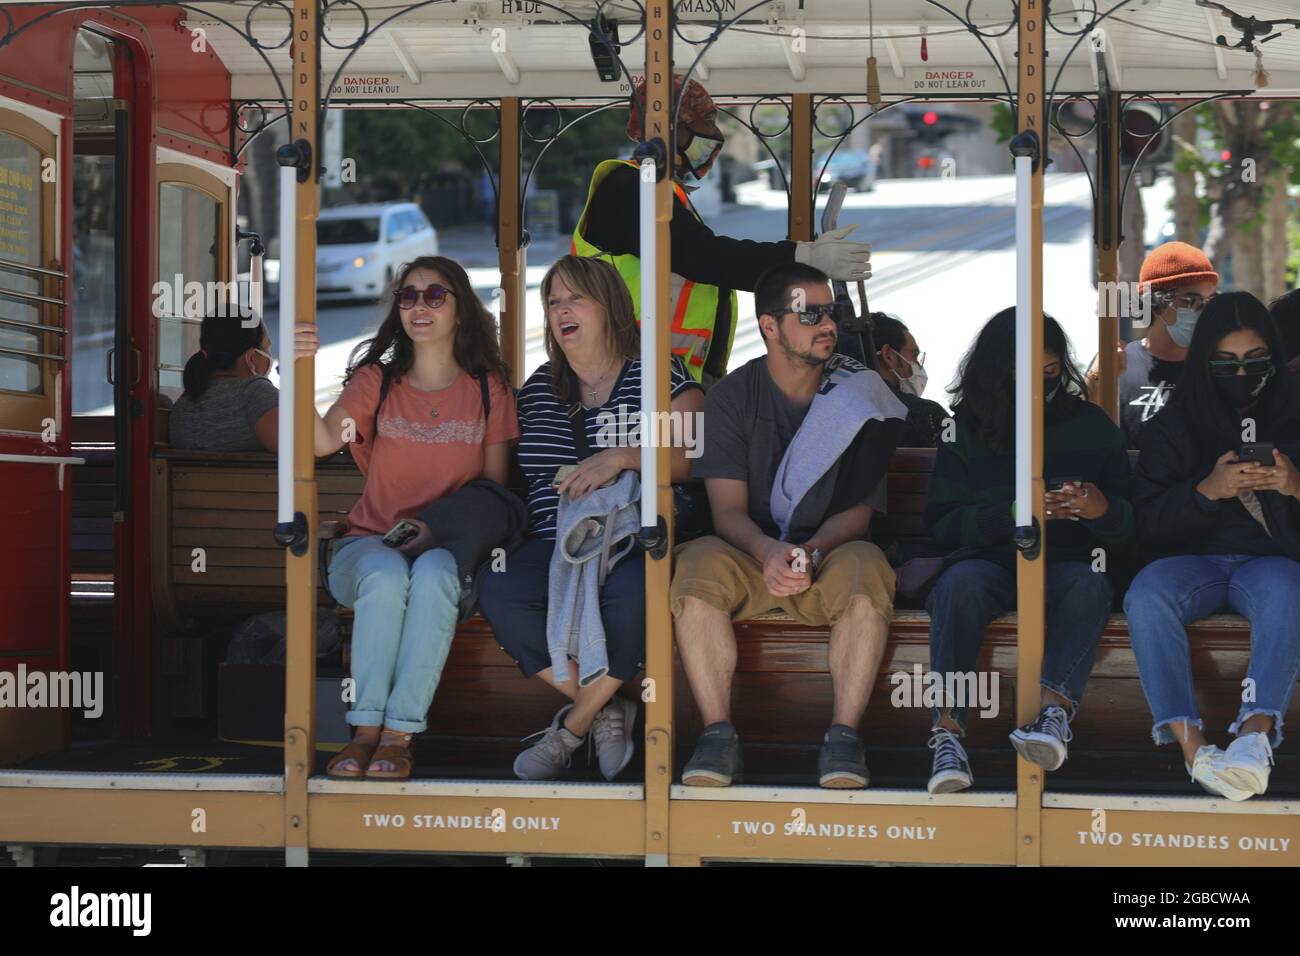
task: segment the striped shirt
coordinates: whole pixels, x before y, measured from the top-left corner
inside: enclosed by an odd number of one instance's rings
[[[518,394],[518,414],[521,435],[518,446],[518,459],[527,482],[530,535],[554,541],[559,498],[551,483],[559,467],[579,461],[567,405],[553,395],[550,380],[550,365],[547,361],[530,376]],[[639,359],[632,359],[626,363],[605,404],[597,408],[583,410],[588,448],[593,455],[603,448],[626,444],[627,432],[639,422],[641,380]],[[674,399],[688,389],[701,387],[687,376],[680,359],[674,356],[671,365],[671,394]]]

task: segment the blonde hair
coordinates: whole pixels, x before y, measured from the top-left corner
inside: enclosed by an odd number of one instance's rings
[[[606,319],[606,346],[613,355],[626,360],[638,357],[640,347],[639,328],[630,293],[622,277],[613,266],[599,258],[568,255],[557,260],[545,274],[540,289],[546,319],[544,329],[545,348],[550,364],[550,376],[552,391],[559,400],[572,404],[578,400],[574,374],[561,346],[554,336],[549,319],[549,297],[552,283],[557,277],[568,288],[594,301],[603,309]]]

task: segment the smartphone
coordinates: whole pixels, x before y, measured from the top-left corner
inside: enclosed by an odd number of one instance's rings
[[[1241,445],[1237,453],[1238,463],[1252,462],[1270,466],[1276,465],[1276,460],[1274,454],[1274,445],[1270,443],[1250,443]]]
[[[552,482],[552,487],[557,487],[567,479],[578,467],[576,464],[566,464],[559,467]]]
[[[1081,488],[1085,480],[1080,477],[1065,477],[1063,478],[1055,478],[1047,480],[1046,490],[1054,492],[1061,491],[1066,483],[1071,484]]]
[[[397,548],[407,543],[419,534],[419,528],[408,520],[402,519],[382,539],[383,543],[390,547]]]

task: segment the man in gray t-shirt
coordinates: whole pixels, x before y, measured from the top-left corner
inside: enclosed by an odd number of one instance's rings
[[[708,392],[704,413],[707,429],[701,457],[693,463],[692,478],[737,480],[747,483],[747,514],[766,535],[776,538],[780,533],[771,513],[770,495],[781,460],[807,414],[809,406],[794,403],[774,384],[766,358],[757,358],[727,375]],[[883,513],[886,507],[886,483],[883,477],[871,487],[864,487],[851,473],[840,474],[829,515],[860,503]],[[792,527],[791,542],[798,543],[805,537]],[[870,441],[870,432],[864,430],[857,441]]]
[[[828,656],[834,693],[832,721],[819,754],[819,784],[827,788],[862,788],[870,781],[858,728],[880,665],[892,615],[894,574],[880,549],[865,539],[873,509],[885,494],[882,477],[900,429],[869,419],[834,464],[833,490],[814,484],[804,497],[808,508],[792,507],[788,538],[782,541],[770,504],[777,468],[829,373],[838,335],[827,276],[808,266],[796,264],[770,270],[758,279],[754,304],[767,353],[718,382],[705,398],[704,450],[691,473],[705,479],[716,533],[679,547],[670,596],[678,649],[696,703],[706,726],[682,775],[683,785],[726,786],[739,779],[743,768],[739,739],[730,721],[731,687],[737,653],[733,621],[780,609],[800,625],[830,629]],[[878,376],[855,365],[855,375]]]
[[[262,451],[266,448],[258,436],[257,424],[264,416],[278,408],[279,392],[265,377],[215,376],[198,400],[184,394],[176,401],[170,413],[169,424],[171,445],[176,448],[215,451]]]

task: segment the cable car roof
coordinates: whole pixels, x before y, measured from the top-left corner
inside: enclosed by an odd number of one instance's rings
[[[1008,0],[947,1],[942,6],[969,15],[981,37],[929,0],[801,0],[764,5],[745,15],[706,52],[698,77],[720,98],[799,92],[863,97],[872,18],[882,92],[886,98],[916,95],[954,98],[1005,95],[1004,71],[1014,86],[1016,36]],[[331,96],[335,102],[420,99],[464,101],[512,96],[589,100],[626,95],[625,81],[602,82],[596,73],[585,27],[598,9],[592,0],[483,0],[479,2],[433,2],[411,9],[399,0],[348,0],[326,16],[321,71],[331,80],[368,24],[371,36],[348,61]],[[1103,68],[1111,90],[1171,96],[1233,91],[1271,97],[1300,95],[1300,29],[1279,25],[1272,39],[1255,43],[1262,56],[1233,47],[1243,36],[1222,13],[1188,0],[1056,0],[1048,33],[1048,90],[1057,82],[1056,70],[1073,48],[1056,93],[1096,93]],[[234,98],[266,100],[280,96],[260,54],[218,16],[242,30],[247,22],[261,44],[281,47],[265,51],[288,85],[288,10],[271,6],[243,3],[219,2],[186,12],[185,25],[201,29],[234,76]],[[680,33],[697,41],[723,20],[729,20],[753,5],[753,0],[679,0]],[[643,70],[644,42],[637,37],[639,9],[634,3],[610,0],[602,10],[618,22],[624,63],[635,76]],[[1264,19],[1300,14],[1287,0],[1229,0],[1235,12]],[[674,56],[678,72],[685,70],[702,47],[677,38]],[[1100,23],[1100,32],[1084,34],[1096,8],[1116,11]],[[1257,91],[1257,65],[1269,74],[1268,86]],[[927,57],[922,59],[923,27]]]

